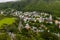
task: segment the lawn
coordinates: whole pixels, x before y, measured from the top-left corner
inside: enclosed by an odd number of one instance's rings
[[[10,25],[14,23],[15,22],[15,18],[5,18],[1,20],[0,21],[0,27],[4,24]]]

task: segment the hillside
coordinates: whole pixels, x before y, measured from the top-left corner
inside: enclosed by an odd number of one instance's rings
[[[0,3],[0,9],[3,9],[1,10],[10,8],[15,9],[21,11],[32,11],[45,12],[50,13],[57,16],[60,16],[60,0],[22,0],[24,1],[11,2],[4,3]]]
[[[10,2],[0,3],[0,40],[60,40],[60,0],[20,0],[22,1]]]

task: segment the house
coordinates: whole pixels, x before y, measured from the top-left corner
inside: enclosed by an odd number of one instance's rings
[[[47,31],[50,32],[50,30]]]
[[[53,19],[51,14],[47,20],[49,24],[50,22],[52,25],[53,21],[52,23]]]
[[[43,12],[39,14],[42,16],[46,14]]]
[[[38,12],[34,11],[31,13],[35,14]]]
[[[1,11],[1,14],[4,14],[4,11]]]
[[[52,19],[52,15],[50,15],[49,18],[50,21],[54,20]]]
[[[27,23],[25,27],[25,29],[29,30],[30,29],[30,25]]]
[[[60,29],[60,24],[58,25],[59,27]]]
[[[44,32],[44,30],[37,30],[40,32]]]
[[[45,16],[50,15],[47,13],[45,13]]]
[[[40,17],[39,22],[44,22],[44,18]]]
[[[54,21],[56,25],[60,22],[57,20]]]
[[[33,32],[39,32],[39,30],[37,29],[38,28],[33,26],[32,29]]]
[[[21,14],[24,12],[20,11],[20,15]]]

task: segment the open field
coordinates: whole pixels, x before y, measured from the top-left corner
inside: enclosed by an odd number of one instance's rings
[[[5,18],[1,20],[0,21],[0,27],[4,24],[10,25],[11,24],[15,22],[15,18]]]

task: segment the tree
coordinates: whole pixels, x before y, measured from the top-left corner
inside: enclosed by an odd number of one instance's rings
[[[55,35],[49,32],[46,31],[42,33],[41,37],[46,40],[58,40],[58,37]]]
[[[5,33],[1,33],[0,36],[0,40],[11,40],[9,36],[10,35],[8,35]]]

